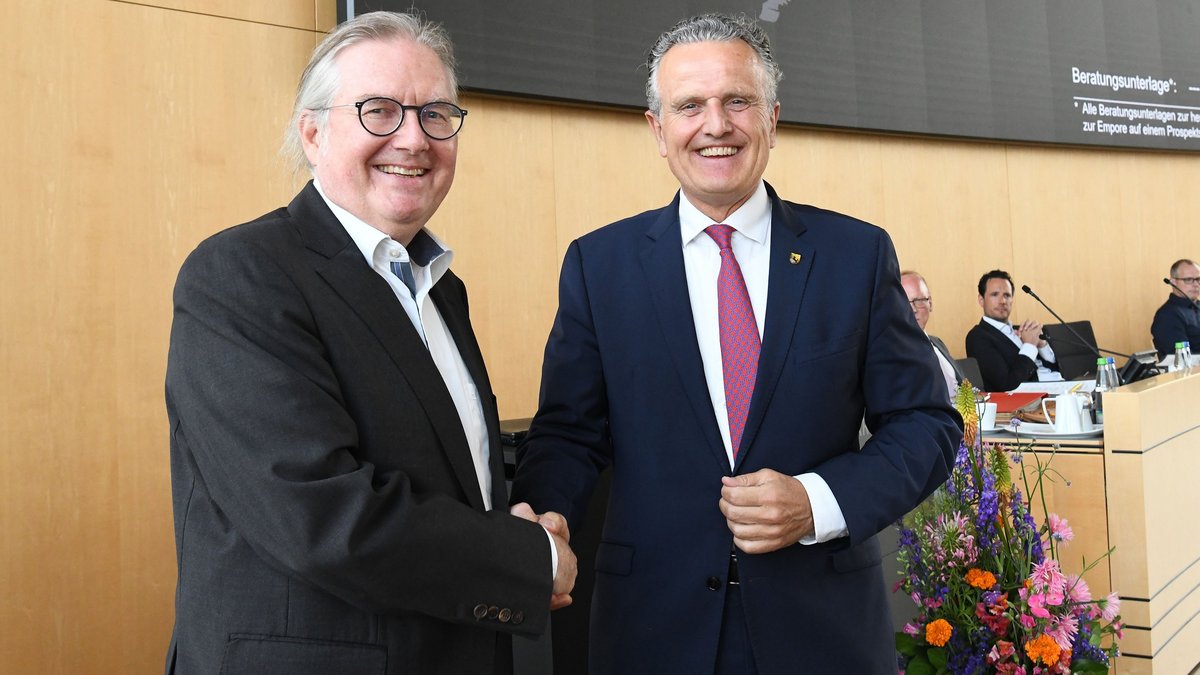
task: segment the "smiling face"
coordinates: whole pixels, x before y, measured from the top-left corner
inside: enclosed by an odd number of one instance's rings
[[[443,63],[432,49],[406,39],[395,39],[384,41],[365,41],[346,48],[335,59],[340,85],[331,105],[338,106],[329,111],[325,129],[319,129],[312,116],[304,116],[299,123],[303,148],[328,199],[406,246],[439,207],[454,180],[458,137],[440,141],[425,136],[413,111],[407,111],[399,129],[388,137],[373,136],[362,127],[354,103],[375,96],[389,97],[408,105],[422,105],[431,101],[455,101]]]
[[[658,117],[648,111],[646,116],[656,137],[659,149],[688,199],[704,214],[720,223],[753,194],[766,167],[770,150],[775,144],[779,104],[765,101],[762,93],[763,69],[754,50],[740,39],[726,42],[705,42],[674,45],[661,59],[657,73],[657,83],[662,109]]]

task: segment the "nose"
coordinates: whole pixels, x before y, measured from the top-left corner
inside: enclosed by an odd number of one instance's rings
[[[401,113],[405,116],[399,128],[390,135],[389,141],[394,148],[408,151],[412,153],[417,153],[428,149],[430,140],[421,127],[418,118],[419,112],[415,110],[405,110]]]
[[[721,100],[715,99],[707,104],[704,109],[703,132],[710,136],[717,137],[722,136],[731,131],[732,127],[731,121],[727,110]]]

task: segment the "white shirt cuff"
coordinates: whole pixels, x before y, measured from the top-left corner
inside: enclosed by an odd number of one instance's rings
[[[549,531],[544,529],[544,531],[549,540],[552,563],[552,584],[554,578],[556,578],[558,562],[558,557],[557,548],[554,542],[553,537]]]
[[[1019,349],[1019,353],[1027,357],[1031,360],[1036,360],[1039,354],[1038,348],[1034,345],[1029,343],[1022,343]]]
[[[808,494],[814,525],[815,535],[803,537],[799,543],[804,544],[821,543],[845,536],[849,533],[844,516],[836,499],[826,482],[817,473],[806,473],[794,477],[805,487]]]

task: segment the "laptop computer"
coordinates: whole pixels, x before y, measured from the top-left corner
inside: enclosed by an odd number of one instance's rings
[[[1094,377],[1096,373],[1096,361],[1099,356],[1093,330],[1090,321],[1077,321],[1064,324],[1045,324],[1041,329],[1055,354],[1061,375],[1066,380],[1074,380]]]

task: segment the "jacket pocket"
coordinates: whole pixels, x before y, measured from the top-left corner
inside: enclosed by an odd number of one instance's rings
[[[882,564],[882,558],[878,537],[872,537],[860,544],[831,554],[831,561],[834,568],[837,572],[851,572]]]
[[[595,571],[603,573],[626,576],[631,573],[634,550],[633,546],[606,541],[602,541],[598,544],[595,562]]]
[[[324,675],[329,672],[350,675],[385,674],[387,661],[387,651],[385,646],[361,643],[330,641],[281,636],[245,634],[232,634],[227,642],[220,672],[223,675]]]

